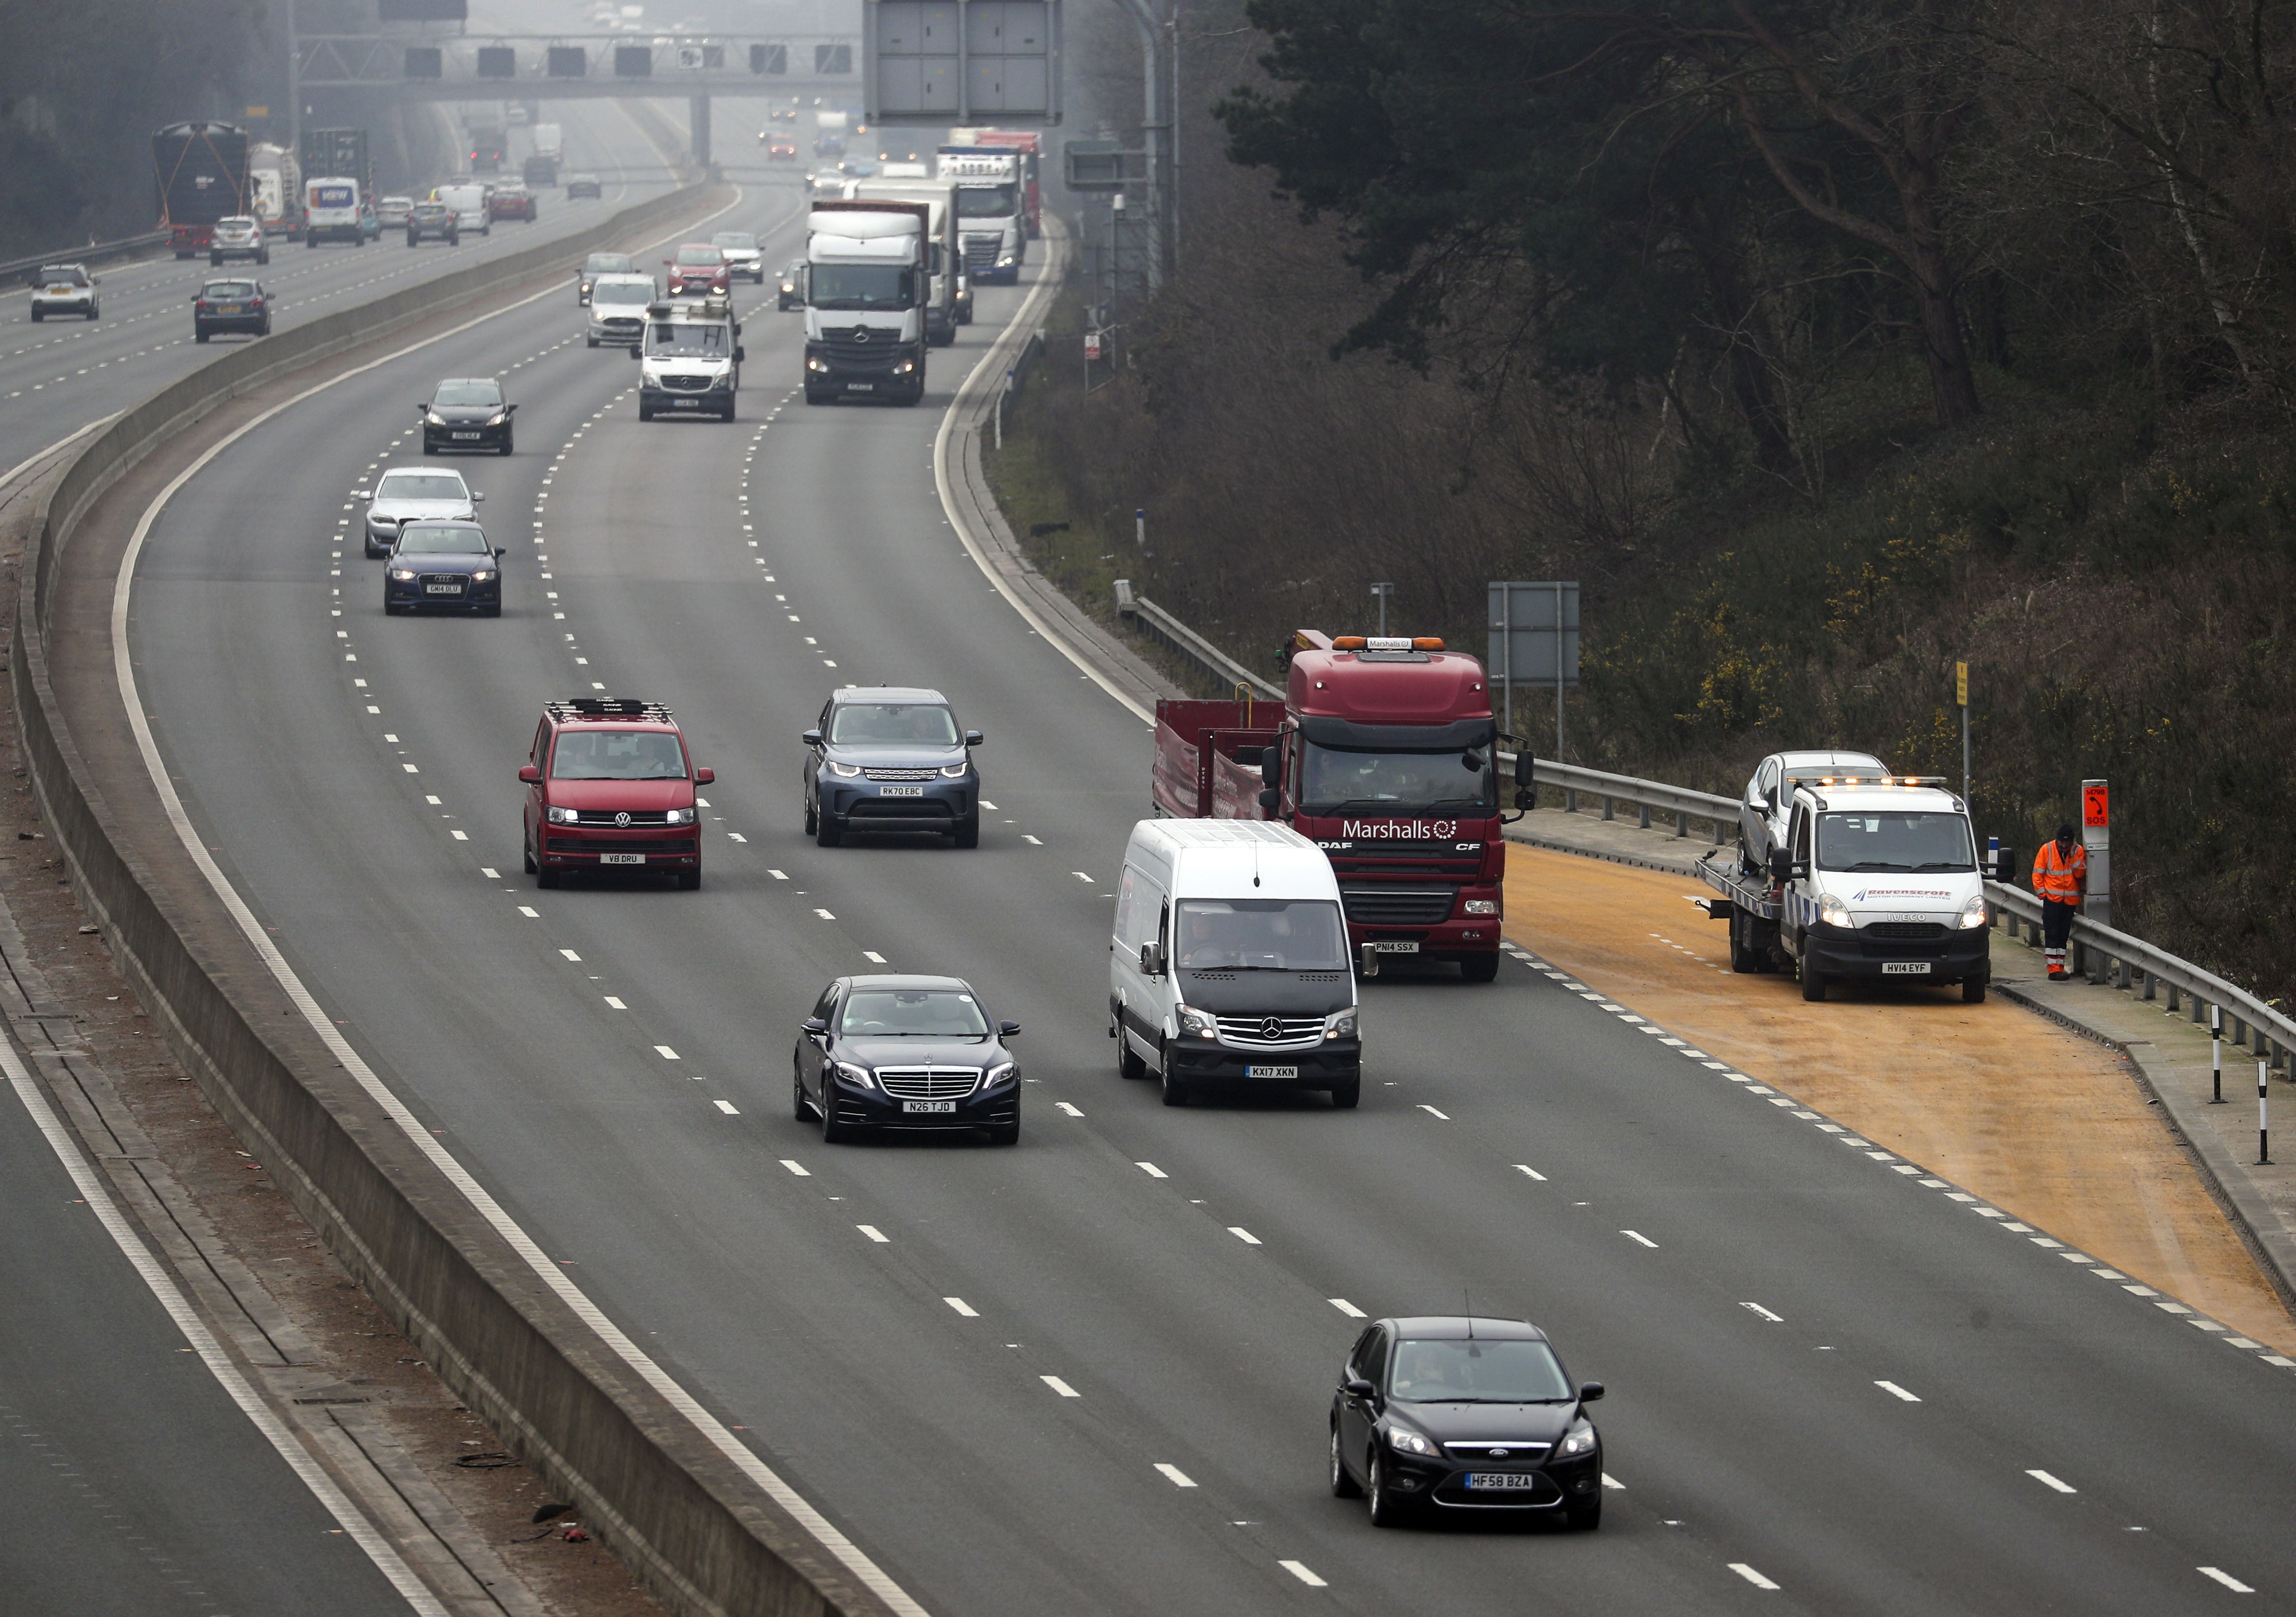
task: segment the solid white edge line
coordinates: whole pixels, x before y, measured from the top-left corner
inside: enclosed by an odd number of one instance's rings
[[[2067,1483],[2044,1469],[2033,1468],[2027,1471],[2027,1475],[2041,1482],[2051,1490],[2062,1494],[2072,1494],[2078,1491],[2072,1485]]]
[[[11,1041],[0,1037],[0,1063],[18,1097],[109,1235],[227,1394],[410,1605],[427,1617],[449,1617],[446,1608],[255,1391],[114,1202],[108,1186],[83,1159]]]
[[[945,514],[967,552],[1002,597],[1051,645],[1097,685],[1146,724],[1154,725],[1155,716],[1113,683],[1100,668],[1010,586],[990,562],[956,511],[948,465],[949,441],[955,428],[957,410],[971,388],[991,365],[1003,364],[1014,332],[1028,331],[1041,302],[1048,301],[1060,283],[1052,271],[1066,259],[1068,248],[1065,232],[1055,241],[1061,250],[1057,261],[1048,250],[1045,267],[1019,311],[958,387],[935,435],[933,456],[934,480]]]
[[[1742,1563],[1730,1563],[1728,1568],[1758,1588],[1775,1591],[1780,1587],[1748,1564]]]
[[[1280,1566],[1303,1583],[1313,1588],[1327,1588],[1327,1581],[1297,1559],[1284,1559],[1277,1562]]]
[[[2253,1588],[2217,1567],[2211,1566],[2201,1566],[2194,1569],[2203,1575],[2223,1585],[2233,1592],[2249,1594],[2255,1592]]]
[[[1173,1465],[1160,1462],[1155,1464],[1153,1468],[1171,1482],[1176,1488],[1193,1489],[1198,1486],[1187,1474]]]
[[[141,514],[116,575],[111,626],[116,679],[148,774],[180,841],[275,979],[344,1070],[513,1250],[549,1290],[748,1478],[767,1494],[862,1584],[904,1617],[927,1617],[926,1610],[615,1325],[566,1275],[368,1066],[300,980],[201,841],[170,780],[141,704],[126,635],[135,565],[153,525],[171,498],[226,449],[271,419],[337,385],[545,298],[563,295],[562,282],[541,291],[332,376],[258,415],[211,446],[166,485]],[[738,186],[736,199],[725,208],[645,244],[646,250],[677,239],[742,205]]]

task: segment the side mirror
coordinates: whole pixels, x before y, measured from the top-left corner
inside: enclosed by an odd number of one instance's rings
[[[519,768],[518,777],[521,783],[531,784],[539,783],[542,778],[541,771],[537,766],[530,764]]]
[[[492,551],[496,559],[502,558],[506,553],[506,548],[502,546],[496,546]]]
[[[801,1023],[802,1031],[808,1035],[817,1038],[827,1033],[828,1030],[826,1021],[817,1017],[809,1017]]]
[[[1165,964],[1160,944],[1152,940],[1141,943],[1139,950],[1139,965],[1144,974],[1153,977],[1164,974]]]
[[[1366,979],[1377,977],[1380,970],[1380,957],[1374,944],[1367,941],[1360,946],[1358,960],[1358,975]]]
[[[427,414],[429,408],[428,402],[419,403],[414,406],[419,416]]]
[[[999,1037],[1003,1039],[1009,1039],[1019,1036],[1021,1030],[1021,1026],[1017,1022],[1004,1021],[999,1023]]]
[[[356,499],[371,500],[374,497],[372,490],[362,488],[351,490],[352,497]]]
[[[823,734],[817,729],[809,729],[802,733],[801,739],[807,746],[816,748],[823,745]]]
[[[1515,784],[1525,792],[1535,790],[1534,770],[1535,759],[1528,750],[1520,750],[1515,753],[1514,772]]]
[[[482,503],[487,497],[483,491],[473,491],[472,497],[474,503]]]
[[[1793,869],[1792,858],[1790,850],[1778,848],[1771,850],[1769,858],[1769,871],[1773,880],[1781,883],[1792,880]]]
[[[1263,786],[1271,789],[1275,788],[1281,783],[1282,756],[1280,748],[1269,747],[1262,750],[1259,762]]]
[[[1349,1379],[1343,1385],[1342,1391],[1348,1398],[1368,1400],[1376,1397],[1376,1387],[1372,1382],[1359,1377]]]
[[[1590,1381],[1581,1384],[1578,1395],[1580,1403],[1597,1401],[1603,1398],[1606,1389],[1602,1382]]]
[[[1280,795],[1277,790],[1272,787],[1262,789],[1258,795],[1259,805],[1263,810],[1273,812],[1276,808],[1280,800]]]
[[[629,357],[635,360],[642,357],[642,348],[637,345],[633,345],[629,349]]]
[[[744,363],[746,358],[745,348],[737,344],[734,351],[733,358],[735,364]]]
[[[673,266],[674,260],[670,259],[665,259],[660,262],[666,267]]]
[[[520,406],[517,403],[505,404],[504,410],[505,415],[514,414]]]
[[[1992,879],[2005,885],[2013,884],[2017,866],[2013,850],[2005,845],[1998,850],[1994,875]]]
[[[1751,792],[1746,800],[1746,808],[1757,813],[1767,813],[1769,807],[1767,798],[1759,792]]]
[[[707,785],[713,784],[716,777],[713,768],[707,767],[699,767],[695,769],[693,778],[696,785]]]
[[[969,748],[983,745],[984,739],[981,732],[975,730],[968,730],[965,734],[965,745]]]

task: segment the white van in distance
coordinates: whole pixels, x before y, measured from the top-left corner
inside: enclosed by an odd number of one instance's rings
[[[1119,1043],[1119,1068],[1124,1078],[1160,1077],[1166,1105],[1185,1105],[1203,1085],[1324,1090],[1337,1108],[1353,1108],[1359,1099],[1361,1057],[1356,986],[1337,880],[1323,850],[1283,823],[1254,820],[1157,818],[1136,824],[1125,855],[1111,941],[1110,1031]]]
[[[312,178],[306,183],[306,246],[315,247],[323,240],[347,242],[355,246],[364,246],[365,240],[360,186],[354,178],[337,176]]]

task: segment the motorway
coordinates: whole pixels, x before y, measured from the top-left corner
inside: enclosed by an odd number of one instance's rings
[[[204,842],[365,1061],[610,1317],[935,1613],[1577,1610],[1603,1613],[2197,1613],[2253,1590],[2296,1601],[2285,1459],[2296,1385],[2038,1243],[2003,1237],[1905,1164],[1849,1149],[1557,976],[1512,958],[1493,987],[1388,976],[1366,986],[1364,1105],[1212,1104],[1176,1111],[1116,1075],[1105,1007],[1109,899],[1128,826],[1147,809],[1148,729],[1006,608],[942,517],[931,463],[941,409],[1026,290],[981,288],[980,321],[934,357],[922,409],[802,406],[797,324],[748,291],[742,421],[637,423],[631,361],[583,346],[570,294],[518,304],[444,343],[348,377],[226,447],[164,506],[136,565],[126,631],[159,748]],[[1577,1376],[1604,1380],[1608,1518],[1595,1535],[1467,1525],[1384,1533],[1324,1490],[1324,1410],[1357,1315],[1457,1310],[1466,1300],[1548,1327]],[[829,1150],[790,1110],[796,1025],[830,976],[889,966],[962,973],[1025,1032],[1021,1145],[885,1142]],[[632,881],[541,892],[520,871],[518,767],[545,698],[603,692],[669,702],[715,771],[700,893]],[[499,374],[521,405],[518,456],[465,465],[507,563],[504,618],[385,620],[348,492],[415,455],[406,404],[442,374]],[[987,737],[980,850],[800,836],[799,734],[844,682],[933,685]],[[775,265],[797,249],[795,189],[764,183],[718,226],[758,230]],[[67,586],[108,602],[105,576]]]
[[[45,1135],[29,1105],[0,1098],[0,1490],[15,1517],[0,1552],[0,1610],[156,1615],[406,1613],[410,1606],[342,1523],[357,1516],[331,1511],[218,1378],[235,1375],[180,1300],[171,1312],[162,1269],[150,1285],[125,1250],[94,1223],[86,1186],[75,1186],[58,1153],[79,1161],[67,1129]],[[188,300],[209,267],[167,259],[100,268],[102,318],[30,324],[21,288],[0,296],[0,466],[29,467],[47,447],[132,405],[244,339],[193,344]],[[392,234],[366,249],[282,247],[266,267],[234,266],[281,293],[280,328],[596,221],[677,183],[668,163],[620,111],[597,104],[565,113],[570,150],[591,154],[605,185],[603,201],[566,204],[547,193],[537,224],[507,224],[451,250],[430,245],[411,252]],[[271,468],[259,468],[235,490],[242,512],[283,512]],[[40,479],[21,475],[0,497],[12,516]]]

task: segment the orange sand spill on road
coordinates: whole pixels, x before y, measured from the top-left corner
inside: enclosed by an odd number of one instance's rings
[[[1706,1051],[2015,1216],[2257,1340],[2296,1354],[2296,1325],[2118,1054],[2000,998],[1964,1005],[1957,989],[1833,990],[1825,1004],[1806,1005],[1791,976],[1731,973],[1726,927],[1685,900],[1703,890],[1694,879],[1516,845],[1508,850],[1506,935],[1538,956]]]

